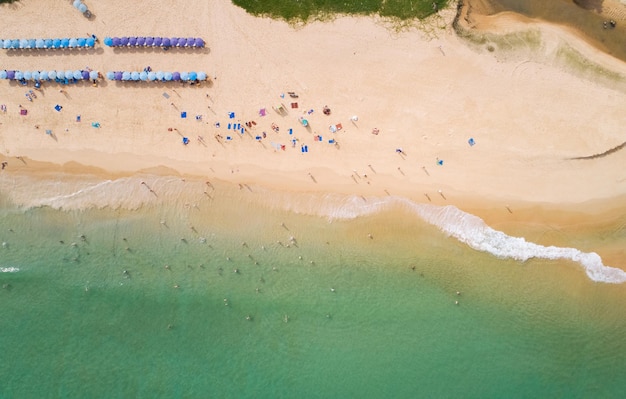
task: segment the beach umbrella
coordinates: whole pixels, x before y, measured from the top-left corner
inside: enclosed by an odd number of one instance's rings
[[[88,7],[83,3],[81,3],[78,8],[78,9],[81,13],[85,13],[88,9]]]
[[[128,39],[129,41],[128,37],[121,37],[120,40],[120,45],[123,46],[127,46],[128,44]]]
[[[189,77],[187,78],[191,81],[196,81],[197,79],[197,73],[195,72],[189,72]]]
[[[55,80],[57,77],[57,72],[53,70],[50,70],[48,73],[48,78],[52,80]]]
[[[169,47],[171,46],[171,42],[169,38],[163,38],[162,41],[162,46],[165,47]]]
[[[76,70],[75,72],[74,70],[72,77],[77,80],[81,80],[82,78],[82,72],[80,70]]]
[[[15,71],[14,78],[16,80],[22,80],[23,78],[23,73],[20,71]]]
[[[94,47],[95,43],[95,39],[92,37],[88,37],[90,38],[86,38],[86,41],[85,46],[88,47]]]
[[[114,73],[114,76],[115,80],[122,80],[123,73],[120,71],[118,71]]]
[[[69,47],[69,42],[71,41],[67,38],[63,38],[62,40],[61,38],[61,47],[65,48]]]
[[[85,70],[83,70],[82,72],[81,70],[81,75],[82,79],[87,80],[90,78],[90,74],[89,71]]]
[[[78,8],[82,2],[80,1],[82,0],[74,0],[73,5],[74,7],[78,9]]]
[[[106,72],[106,78],[110,80],[114,80],[115,78],[114,72],[110,71]]]
[[[148,80],[152,81],[156,80],[156,73],[154,72],[149,72],[148,75]]]
[[[47,81],[49,79],[48,72],[46,71],[41,71],[39,74],[39,79],[43,81]]]
[[[152,46],[153,42],[154,42],[154,38],[152,37],[146,37],[145,42],[145,46]]]
[[[44,48],[44,45],[45,43],[43,39],[37,39],[35,45],[36,48]]]
[[[7,77],[7,71],[5,70],[0,70],[0,79],[6,79]]]
[[[7,39],[8,40],[4,40],[3,45],[2,44],[3,49],[9,49],[11,46],[11,40]]]
[[[136,71],[132,71],[134,72],[131,72],[131,79],[134,81],[136,81],[140,80],[140,73]]]
[[[61,70],[57,70],[56,73],[56,78],[59,79],[64,79],[65,77],[65,72]]]
[[[29,71],[24,71],[23,74],[23,78],[26,80],[31,80],[32,78],[32,73]]]
[[[77,47],[86,47],[86,38],[82,38],[82,37],[77,39]]]
[[[4,47],[3,46],[4,40],[2,39],[0,39],[0,48]]]
[[[148,73],[144,71],[142,71],[141,73],[140,71],[139,77],[141,81],[146,81],[148,78]]]
[[[53,40],[51,39],[45,39],[44,42],[44,48],[52,48],[53,44]]]
[[[145,44],[145,37],[137,37],[136,46],[144,46]]]
[[[183,81],[187,81],[188,79],[189,74],[186,72],[181,72],[180,75],[180,79]]]
[[[99,77],[98,73],[99,72],[91,70],[93,71],[90,71],[88,77],[92,80],[97,80]]]
[[[164,72],[160,71],[157,71],[156,74],[156,79],[160,81],[164,79]]]
[[[65,78],[68,79],[72,79],[74,75],[74,71],[70,70],[66,70],[64,74]]]
[[[172,80],[177,81],[178,81],[182,78],[181,77],[179,72],[173,72],[172,76]]]
[[[61,39],[60,39],[56,38],[58,39],[53,39],[52,44],[52,48],[60,48],[61,46]]]
[[[170,40],[172,46],[177,46],[178,44],[178,39],[180,38],[176,37],[172,37]]]
[[[7,71],[7,76],[6,78],[10,80],[14,79],[15,77],[15,71],[9,70],[11,71]]]
[[[68,43],[69,47],[73,48],[78,46],[78,42],[76,38],[71,38]]]
[[[195,38],[187,38],[186,41],[186,46],[191,47],[195,46]]]
[[[171,81],[172,79],[172,73],[170,72],[165,72],[164,75],[164,80],[167,81]]]
[[[185,38],[179,38],[178,41],[178,47],[183,47],[185,46],[187,41],[186,40]]]
[[[28,47],[28,40],[26,39],[22,39],[18,41],[19,45],[19,48],[21,48],[23,49]]]
[[[40,80],[40,72],[36,71],[33,71],[31,75],[31,79],[35,81]]]
[[[129,46],[136,46],[137,42],[137,37],[130,37],[128,42]]]
[[[205,43],[204,43],[203,39],[199,38],[196,38],[194,42],[194,46],[196,47],[200,47],[200,48],[204,47]]]
[[[162,43],[162,37],[154,37],[154,39],[152,45],[154,47],[160,47]]]
[[[28,39],[28,43],[27,48],[31,48],[32,49],[36,48],[36,40],[34,39]]]
[[[127,81],[130,80],[131,77],[130,72],[126,71],[125,70],[122,74],[122,79],[123,81]]]
[[[111,47],[113,44],[113,39],[110,37],[105,37],[103,43],[107,46]]]
[[[20,48],[20,41],[17,39],[13,39],[11,42],[11,47],[12,49],[16,49]]]
[[[112,47],[116,47],[120,45],[120,38],[116,37],[114,37],[111,39],[112,43]]]
[[[201,71],[202,72],[198,72],[197,77],[197,78],[199,81],[203,81],[206,80],[207,76],[207,74],[206,73]]]

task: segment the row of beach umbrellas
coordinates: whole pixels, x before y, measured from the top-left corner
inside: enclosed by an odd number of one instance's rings
[[[34,71],[4,70],[0,70],[0,79],[19,80],[24,80],[43,81],[61,79],[90,80],[94,80],[98,79],[99,75],[97,71],[79,70],[66,70]]]
[[[113,72],[111,71],[106,73],[107,79],[121,81],[192,81],[203,81],[207,79],[207,74],[204,72],[164,72],[160,71],[154,72],[140,71],[142,72],[132,71],[119,71]]]
[[[95,37],[82,37],[80,38],[68,38],[46,39],[0,39],[0,48],[7,49],[53,49],[76,48],[93,48],[95,44]]]
[[[200,38],[182,38],[174,37],[170,38],[166,37],[105,37],[104,44],[110,47],[179,47],[202,48],[205,46],[204,40]]]

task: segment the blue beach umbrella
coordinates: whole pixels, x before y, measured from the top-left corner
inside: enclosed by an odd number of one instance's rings
[[[2,48],[5,49],[9,49],[11,46],[11,40],[7,39],[6,41],[5,39],[2,45]]]
[[[86,39],[85,46],[88,47],[94,47],[95,45],[95,39],[92,37],[90,37]]]
[[[111,37],[105,37],[103,41],[103,43],[107,46],[111,47],[113,45],[113,41]]]
[[[48,78],[52,80],[55,80],[57,77],[57,72],[54,70],[50,70],[48,73]]]
[[[181,78],[181,76],[179,72],[173,72],[172,76],[172,80],[175,81],[179,81]]]
[[[92,80],[97,80],[99,78],[98,73],[97,71],[92,71],[94,70],[90,71],[88,77]]]
[[[178,47],[184,47],[186,44],[187,40],[184,38],[179,38],[178,43]]]
[[[20,41],[17,39],[13,39],[11,42],[11,47],[12,49],[16,49],[20,48]]]
[[[73,48],[78,46],[78,42],[76,38],[70,38],[68,42],[68,47]]]
[[[52,48],[61,48],[61,39],[56,38],[58,39],[53,39],[52,44]]]
[[[31,80],[32,78],[32,73],[29,71],[24,71],[23,74],[23,78],[26,80]]]
[[[16,80],[22,80],[23,78],[23,73],[20,71],[15,71],[14,78]]]
[[[178,39],[180,38],[176,37],[172,37],[170,40],[171,44],[171,46],[177,46],[178,44]]]
[[[7,77],[7,71],[5,70],[0,70],[0,79],[6,79]]]
[[[189,77],[187,78],[191,81],[193,81],[197,80],[197,73],[195,72],[189,72]]]
[[[115,47],[120,46],[120,38],[116,37],[113,37],[112,40],[112,47]]]
[[[156,74],[156,79],[160,81],[162,81],[164,78],[164,72],[160,71],[157,71]]]
[[[79,70],[75,70],[72,75],[73,78],[77,80],[81,80],[82,78],[82,72]]]
[[[199,81],[203,81],[206,80],[207,76],[207,74],[206,73],[201,71],[202,72],[198,72],[197,77],[197,78]]]
[[[152,46],[152,45],[154,41],[154,37],[146,37],[145,42],[145,46]]]
[[[141,81],[146,81],[148,78],[148,73],[144,71],[142,71],[141,73],[140,71],[139,77]]]
[[[43,39],[37,39],[35,45],[35,47],[39,49],[44,48],[45,43]]]
[[[73,5],[77,10],[78,8],[82,2],[80,1],[82,0],[74,0]]]
[[[109,80],[114,80],[115,78],[114,72],[110,71],[109,70],[106,74],[106,78]]]
[[[148,75],[148,79],[149,81],[153,81],[156,80],[156,73],[154,72],[149,72]]]
[[[131,79],[134,81],[136,81],[140,80],[140,73],[136,71],[132,71],[134,72],[131,72]]]
[[[173,76],[171,72],[165,72],[164,75],[164,80],[167,81],[171,81]]]
[[[180,75],[180,79],[183,81],[187,81],[189,76],[190,75],[186,72],[181,72]]]
[[[155,37],[153,42],[153,46],[156,47],[160,47],[162,44],[162,38],[160,37]]]
[[[168,39],[167,37],[162,39],[162,46],[165,47],[169,47],[171,46],[171,42],[169,38]]]
[[[115,80],[122,80],[123,74],[121,71],[116,71],[115,73],[114,71],[114,76]]]
[[[129,41],[129,38],[127,37],[121,37],[120,40],[120,45],[123,46],[127,46]]]
[[[39,74],[39,79],[43,81],[47,81],[49,79],[47,71],[41,71]]]
[[[7,72],[7,79],[11,80],[15,78],[15,71],[10,70],[8,71]]]
[[[0,39],[0,48],[4,47],[3,46],[4,40],[2,39]]]
[[[191,38],[191,37],[186,39],[186,45],[187,47],[191,47],[195,46],[195,38]]]
[[[89,71],[85,70],[81,71],[81,78],[85,80],[88,80],[90,76]]]
[[[34,39],[28,39],[28,48],[34,49],[35,47],[36,49],[36,40]]]
[[[74,76],[74,71],[70,70],[66,70],[64,75],[65,75],[66,80],[67,79],[72,79]]]
[[[127,81],[130,80],[131,77],[130,72],[126,71],[125,70],[122,74],[122,79],[123,81]]]
[[[51,39],[45,39],[44,42],[44,48],[52,48],[53,44],[53,40]]]
[[[137,37],[130,37],[129,40],[128,45],[131,46],[136,46],[137,42]]]
[[[20,39],[19,42],[19,48],[23,49],[28,47],[28,40],[26,39]]]
[[[83,3],[81,3],[78,8],[78,9],[81,13],[85,13],[88,9],[88,7]]]
[[[86,38],[85,38],[82,37],[77,39],[77,46],[80,47],[86,47]]]
[[[36,81],[39,80],[40,80],[40,72],[36,71],[33,71],[31,76],[32,80]]]
[[[61,39],[61,46],[64,48],[68,48],[69,46],[70,41],[69,38],[65,38]]]
[[[136,46],[144,46],[145,44],[145,37],[137,37]]]

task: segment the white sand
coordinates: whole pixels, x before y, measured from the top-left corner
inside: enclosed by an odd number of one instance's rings
[[[56,163],[75,162],[125,174],[165,165],[182,173],[293,190],[334,191],[377,195],[396,194],[424,201],[461,205],[468,199],[565,204],[620,197],[626,194],[626,149],[596,160],[572,161],[567,158],[599,154],[626,141],[623,131],[626,98],[623,91],[586,80],[543,62],[514,58],[508,61],[470,48],[448,29],[437,29],[434,39],[417,30],[398,33],[373,18],[340,18],[331,22],[316,22],[296,29],[283,22],[252,17],[226,0],[198,1],[86,2],[96,17],[88,22],[68,1],[54,0],[45,3],[23,0],[13,5],[0,7],[0,38],[76,37],[94,33],[102,40],[106,36],[200,36],[207,42],[207,50],[116,50],[98,44],[95,51],[1,51],[2,69],[40,70],[93,68],[104,73],[110,70],[140,70],[149,65],[156,71],[205,71],[217,80],[198,87],[175,84],[119,83],[103,80],[97,89],[85,84],[66,86],[49,83],[31,104],[26,99],[24,86],[0,80],[0,102],[8,106],[8,114],[0,114],[0,153],[9,159],[8,169],[25,168],[14,156]],[[597,53],[570,33],[553,27],[545,27],[546,55],[564,40],[622,74],[626,74],[626,65]],[[236,113],[235,123],[256,120],[257,126],[244,136],[226,130],[230,110]],[[290,90],[298,93],[299,109],[290,109],[290,97],[280,98]],[[310,109],[310,131],[302,127],[297,119]],[[271,109],[281,102],[288,112],[281,116]],[[333,135],[327,127],[340,122],[344,129]],[[171,126],[192,141],[185,147],[178,132],[167,132]],[[232,141],[218,143],[215,134],[234,136]],[[27,117],[18,115],[19,103],[30,111]],[[285,151],[273,149],[271,142],[287,145]],[[267,131],[267,138],[258,143],[253,137]],[[331,116],[321,114],[324,104],[332,108]],[[268,116],[259,117],[259,108],[267,108]],[[303,155],[299,145],[308,144],[309,152]],[[269,127],[274,122],[281,128],[278,134]],[[45,129],[52,129],[56,139],[46,136]],[[294,137],[300,140],[294,149],[289,141]],[[101,129],[91,128],[93,120],[101,123]],[[180,119],[180,110],[188,112],[188,119]],[[53,110],[55,103],[63,106],[61,113]],[[442,13],[450,23],[452,11]],[[316,134],[323,136],[323,142],[313,141]],[[379,135],[370,134],[375,127],[381,130]],[[196,121],[194,115],[203,115],[203,122]],[[339,146],[327,143],[333,137]],[[79,113],[83,122],[74,122]],[[205,146],[196,137],[204,136]],[[401,147],[406,155],[395,153]],[[221,129],[212,127],[219,120]]]

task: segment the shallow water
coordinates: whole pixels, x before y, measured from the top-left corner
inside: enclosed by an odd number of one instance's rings
[[[608,16],[602,16],[597,13],[603,10],[602,1],[590,1],[580,0],[578,6],[572,0],[487,0],[497,12],[506,11],[512,11],[533,18],[543,19],[550,22],[569,26],[579,31],[603,51],[626,62],[626,48],[623,44],[626,40],[626,5],[623,6],[624,10],[620,15]],[[603,23],[610,20],[614,20],[618,23],[614,29],[605,29]]]
[[[0,353],[0,396],[5,397],[436,397],[619,397],[626,387],[621,367],[626,361],[626,312],[623,307],[626,285],[592,282],[578,263],[566,260],[501,260],[486,252],[476,251],[419,218],[406,206],[371,207],[348,199],[339,207],[336,197],[312,198],[270,194],[259,188],[206,187],[203,182],[141,177],[131,182],[111,181],[105,198],[87,189],[61,209],[33,204],[49,201],[41,195],[20,198],[21,180],[12,181],[13,193],[0,199],[0,239],[7,244],[1,250],[0,297]],[[80,182],[62,178],[54,197],[66,196],[98,181]],[[140,178],[160,193],[158,198],[142,197]],[[357,217],[347,217],[357,206],[368,208]]]

